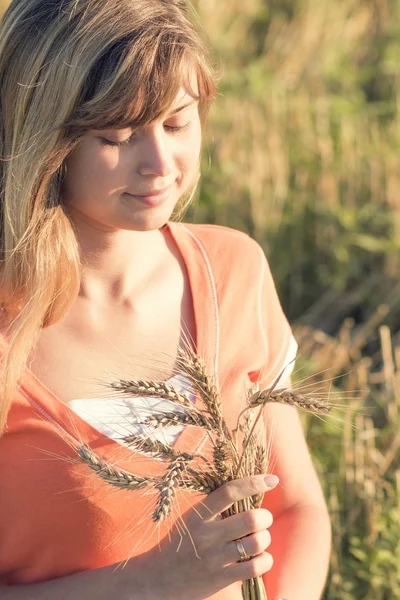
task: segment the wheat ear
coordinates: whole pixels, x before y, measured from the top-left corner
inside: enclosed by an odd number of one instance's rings
[[[208,494],[220,487],[221,483],[216,477],[215,471],[205,472],[207,471],[196,471],[190,468],[187,468],[188,478],[185,477],[182,482],[184,489],[197,491],[201,493]]]
[[[129,435],[121,438],[128,446],[139,452],[150,454],[155,458],[170,459],[176,458],[177,454],[171,446],[154,439],[147,437],[146,439],[136,435]]]
[[[263,410],[263,408],[268,401],[272,394],[276,388],[285,370],[284,368],[279,374],[273,383],[272,387],[266,392],[266,397],[262,404],[260,404],[261,408],[258,412],[258,414],[253,424],[252,424],[250,432],[247,437],[243,444],[242,451],[236,470],[235,475],[236,477],[240,472],[240,470],[246,455],[247,446],[251,443],[253,434],[255,432],[257,423],[261,417]],[[238,423],[242,414],[247,410],[251,410],[253,407],[250,406],[245,409],[240,414],[238,418]],[[253,396],[257,396],[259,394],[257,391],[257,394],[253,394]]]
[[[331,407],[324,402],[315,399],[311,397],[306,397],[287,389],[280,389],[273,391],[269,390],[265,390],[261,392],[256,392],[250,399],[249,408],[253,408],[264,405],[268,403],[280,403],[316,413],[327,414],[331,412]]]
[[[86,445],[81,445],[77,450],[77,452],[82,461],[86,463],[96,474],[109,484],[121,489],[138,490],[142,489],[153,483],[155,479],[148,477],[140,477],[120,469],[106,462],[97,455]]]
[[[199,393],[205,404],[208,412],[215,423],[217,424],[220,431],[226,439],[230,439],[230,433],[223,418],[221,408],[221,402],[215,386],[212,381],[211,377],[207,374],[205,364],[203,360],[191,352],[187,353],[181,349],[178,349],[178,363],[182,370],[190,379],[195,390]]]
[[[83,445],[76,449],[80,459],[93,470],[95,474],[111,485],[120,489],[139,490],[149,485],[158,488],[162,488],[162,480],[160,477],[146,478],[139,477],[129,472],[119,469],[102,459],[97,455],[87,446]],[[196,491],[201,493],[208,494],[218,488],[220,484],[216,479],[215,474],[211,471],[196,471],[187,467],[187,472],[188,476],[180,480],[176,481],[177,488],[187,491]],[[195,457],[184,453],[179,456],[174,452],[173,457],[175,459],[184,460],[187,464]]]
[[[178,413],[172,412],[167,412],[147,417],[142,423],[144,425],[156,428],[180,425],[188,425],[197,426],[212,431],[217,431],[218,426],[213,419],[199,413],[183,412]]]
[[[206,369],[205,362],[190,350],[186,353],[183,349],[178,349],[178,364],[180,368],[189,378],[195,390],[199,395],[203,401],[211,420],[215,425],[215,432],[217,435],[217,440],[210,436],[213,446],[214,463],[218,475],[221,482],[228,481],[232,476],[232,455],[237,456],[237,450],[233,441],[232,435],[228,428],[222,413],[220,397],[211,377],[207,374]]]
[[[192,457],[185,454],[178,454],[171,462],[165,474],[159,481],[156,486],[159,491],[159,498],[157,506],[153,514],[153,520],[156,522],[160,522],[168,518],[172,510],[173,501],[179,488],[182,484],[182,476],[186,469],[189,461]]]
[[[167,400],[171,400],[178,404],[194,410],[195,408],[192,402],[187,394],[177,392],[174,387],[162,382],[135,380],[120,380],[109,385],[115,391],[129,395],[145,397],[159,397]]]

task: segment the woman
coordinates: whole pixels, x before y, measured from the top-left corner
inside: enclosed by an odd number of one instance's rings
[[[104,460],[142,476],[159,472],[160,462],[123,445],[120,426],[136,422],[122,414],[122,423],[98,409],[114,405],[108,398],[96,397],[94,383],[117,378],[164,379],[181,386],[176,374],[177,348],[189,344],[205,358],[219,388],[228,425],[232,428],[242,405],[243,392],[253,381],[268,388],[291,360],[294,343],[261,248],[245,235],[222,227],[184,225],[170,220],[190,199],[197,182],[202,127],[215,89],[205,50],[189,20],[187,5],[181,0],[13,0],[4,18],[0,35],[2,247],[3,251],[2,314],[3,364],[0,453],[0,584],[3,599],[97,598],[222,600],[240,598],[240,580],[263,574],[269,599],[316,600],[322,592],[328,563],[330,536],[326,507],[295,410],[280,406],[266,408],[266,420],[272,430],[271,453],[275,476],[260,476],[230,482],[204,499],[194,495],[176,509],[182,527],[152,528],[146,497],[107,490],[76,459],[75,444],[82,441]],[[169,435],[175,449],[190,452],[206,451],[207,439],[188,426]],[[268,491],[261,509],[223,519],[219,517],[234,501]]]

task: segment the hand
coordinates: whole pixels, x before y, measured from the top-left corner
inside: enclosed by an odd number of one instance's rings
[[[184,527],[191,534],[182,536],[175,530],[170,539],[165,539],[161,544],[161,549],[155,548],[150,552],[151,558],[149,565],[152,573],[152,586],[156,586],[158,591],[152,589],[149,597],[161,597],[165,600],[201,600],[236,582],[259,576],[270,570],[273,564],[272,556],[265,551],[272,539],[268,530],[273,521],[271,513],[264,509],[256,509],[244,512],[221,519],[221,514],[235,502],[251,496],[261,494],[274,488],[278,482],[259,475],[244,479],[228,482],[212,493],[202,502],[195,505],[184,517]],[[246,554],[252,558],[245,562],[240,562],[240,556],[235,540],[241,539]]]

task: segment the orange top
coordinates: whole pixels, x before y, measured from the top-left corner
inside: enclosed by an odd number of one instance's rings
[[[89,425],[49,391],[28,369],[10,411],[6,433],[0,440],[0,585],[13,585],[34,583],[120,562],[152,548],[166,531],[165,526],[158,531],[148,513],[152,498],[139,492],[117,490],[103,482],[78,459],[74,446],[78,442],[85,442],[102,458],[136,474],[149,476],[163,471],[162,462],[126,448]],[[282,311],[264,254],[256,242],[243,233],[218,226],[167,223],[168,227],[185,261],[193,296],[197,353],[207,360],[209,372],[215,374],[219,383],[224,415],[229,427],[233,428],[244,401],[244,391],[250,380],[259,380],[262,387],[269,387],[284,366],[291,340],[290,328]],[[207,454],[208,437],[203,429],[187,426],[180,435],[174,447],[192,453],[201,450]],[[182,492],[179,500],[181,513],[200,498],[199,494]],[[233,598],[227,588],[212,598]]]

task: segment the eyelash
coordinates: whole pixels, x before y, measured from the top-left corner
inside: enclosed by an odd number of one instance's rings
[[[135,134],[134,134],[126,140],[120,142],[116,142],[109,140],[106,138],[100,138],[101,144],[105,146],[120,147],[128,146],[131,142],[131,141]],[[185,125],[177,127],[169,126],[164,126],[170,133],[174,135],[188,130],[190,123],[188,123]]]

